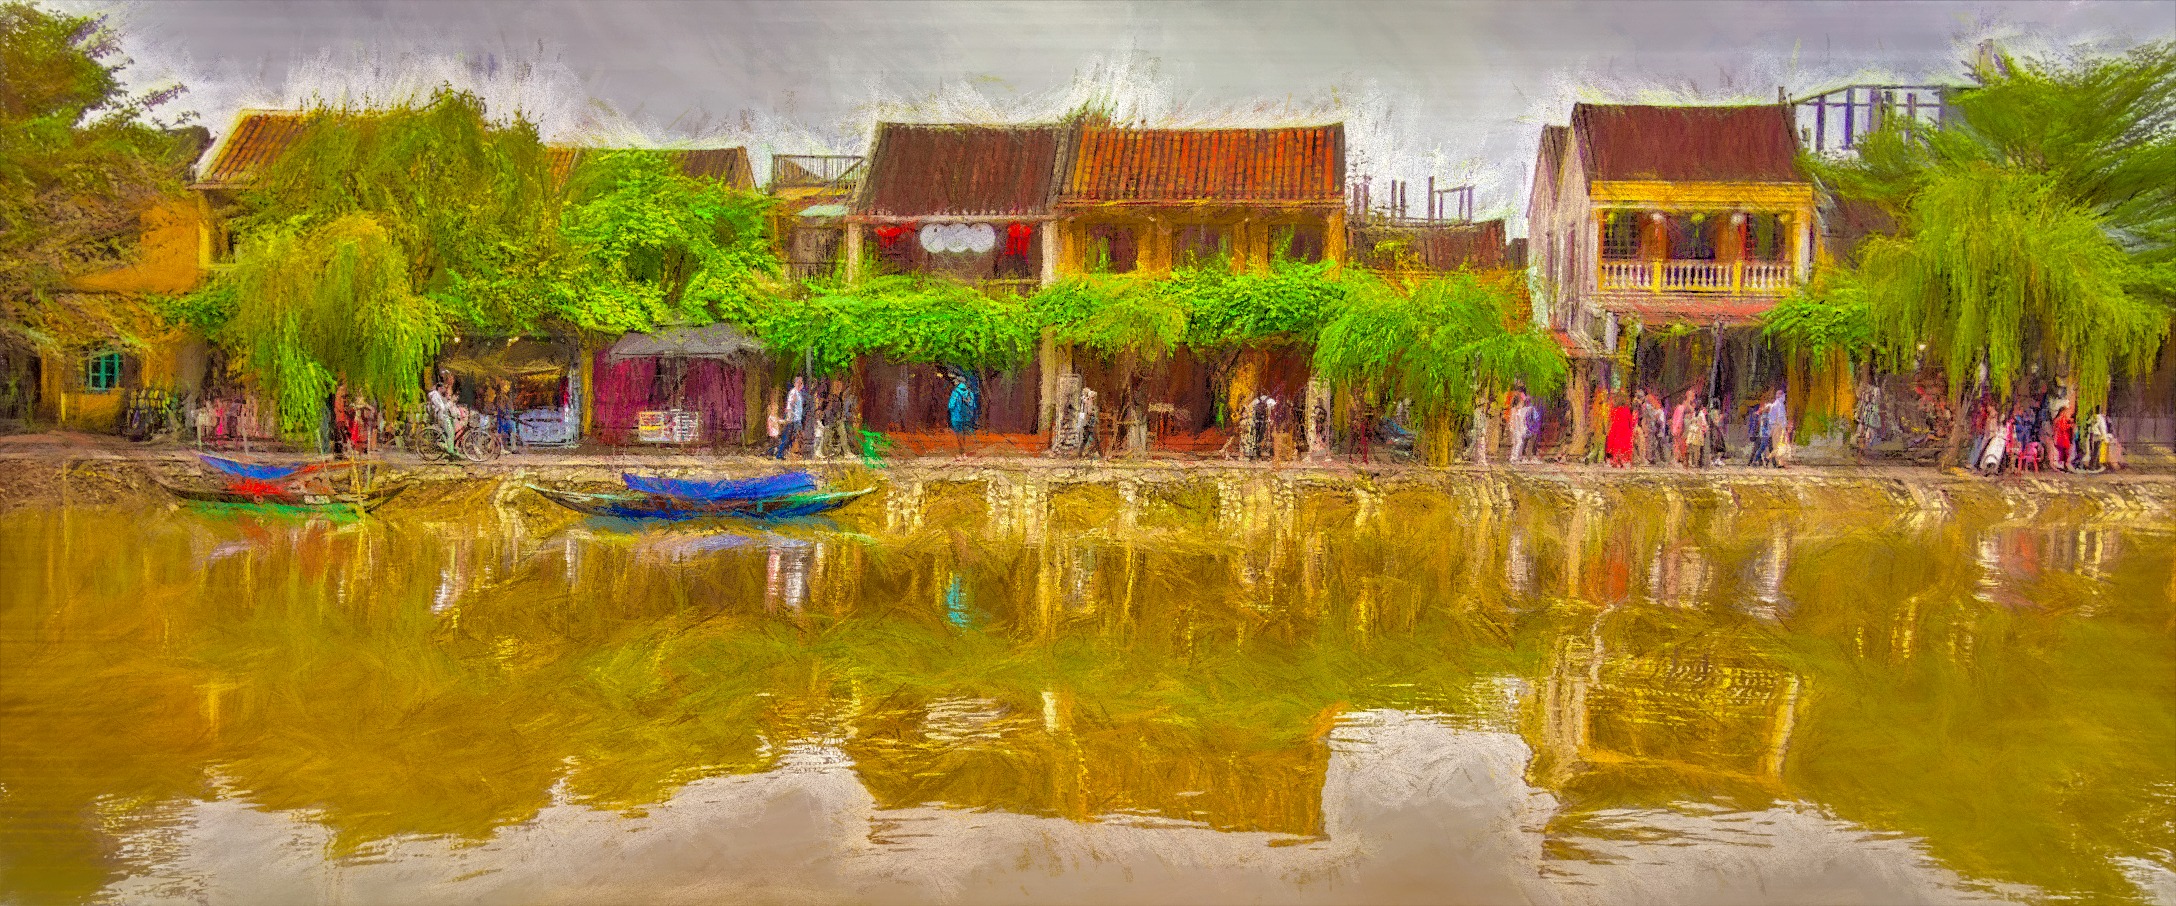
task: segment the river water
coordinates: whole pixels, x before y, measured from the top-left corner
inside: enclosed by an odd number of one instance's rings
[[[2176,532],[2162,510],[2034,505],[1993,495],[1933,509],[1892,491],[1700,494],[1636,486],[1367,491],[1230,478],[1219,483],[1060,485],[1014,481],[894,486],[817,525],[631,527],[559,514],[515,485],[413,494],[367,519],[144,505],[16,509],[0,517],[0,901],[197,903],[1146,902],[1868,903],[2009,901],[2176,902]]]

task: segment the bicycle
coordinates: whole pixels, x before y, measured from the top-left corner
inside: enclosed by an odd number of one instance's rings
[[[132,392],[127,401],[120,433],[131,441],[146,442],[178,435],[182,428],[181,400],[162,390],[147,388]]]
[[[486,462],[506,451],[507,446],[496,430],[482,423],[480,414],[472,414],[456,425],[450,438],[443,424],[432,423],[420,429],[416,435],[421,454],[427,461],[446,462],[458,458],[473,463]]]

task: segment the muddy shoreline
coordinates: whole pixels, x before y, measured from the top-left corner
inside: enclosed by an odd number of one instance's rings
[[[898,489],[917,499],[926,490],[976,488],[995,499],[999,488],[1042,488],[1037,497],[1078,487],[1116,488],[1122,496],[1164,496],[1204,488],[1347,494],[1359,499],[1408,491],[1439,493],[1470,506],[1647,505],[1652,501],[1720,508],[1899,511],[1965,509],[2007,510],[2014,517],[2057,512],[2095,518],[2176,522],[2176,476],[2157,474],[2010,476],[1997,479],[1923,468],[1809,467],[1780,470],[1724,468],[1699,471],[1542,466],[1507,468],[1266,464],[1181,461],[1087,462],[1022,458],[972,458],[965,460],[903,460],[875,470],[857,462],[791,462],[834,486],[880,488],[857,506],[883,510]],[[524,483],[597,488],[616,486],[623,471],[678,475],[751,476],[777,470],[779,462],[757,457],[525,456],[487,464],[441,464],[390,456],[374,463],[375,478],[410,483],[409,499],[504,499]],[[0,510],[53,505],[95,506],[173,502],[159,484],[208,484],[203,468],[188,452],[38,450],[0,454]]]

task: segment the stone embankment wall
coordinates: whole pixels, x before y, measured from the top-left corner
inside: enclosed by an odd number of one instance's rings
[[[1972,512],[2000,518],[2108,519],[2176,524],[2176,475],[2120,475],[1987,478],[1921,468],[1754,470],[1453,469],[1248,466],[1218,463],[1120,463],[1087,465],[1041,460],[972,460],[961,462],[909,461],[874,470],[856,463],[792,463],[815,472],[828,486],[880,488],[844,512],[856,521],[916,522],[930,499],[980,498],[988,518],[1003,518],[1057,498],[1102,501],[1119,518],[1131,519],[1146,501],[1181,502],[1188,507],[1266,515],[1301,495],[1348,496],[1362,515],[1391,494],[1441,495],[1447,504],[1481,511],[1536,507],[1688,507],[1698,509],[1858,511],[1877,514]],[[753,459],[701,465],[568,460],[559,462],[513,461],[482,465],[380,464],[373,478],[410,483],[412,489],[388,507],[392,511],[460,501],[531,509],[544,501],[519,491],[527,483],[591,489],[617,488],[621,471],[714,477],[753,476],[778,470],[774,461]],[[172,502],[159,483],[205,483],[202,466],[184,456],[19,458],[0,460],[0,507]]]

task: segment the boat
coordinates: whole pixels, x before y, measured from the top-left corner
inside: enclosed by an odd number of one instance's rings
[[[531,490],[561,506],[584,514],[628,519],[653,519],[678,520],[715,517],[776,520],[810,516],[830,511],[870,492],[870,488],[838,492],[807,491],[760,498],[699,499],[662,494],[623,492],[582,492],[527,485]]]
[[[216,489],[183,487],[158,480],[160,486],[175,496],[188,501],[210,503],[332,509],[358,507],[367,513],[408,489],[406,483],[383,485],[361,493],[320,493],[291,489],[275,489],[256,485],[245,489],[231,488]]]
[[[816,492],[818,488],[816,476],[806,472],[796,471],[745,479],[714,480],[680,479],[622,473],[622,480],[630,490],[638,493],[701,501],[753,500]]]
[[[208,466],[237,479],[259,482],[273,482],[287,480],[316,472],[354,466],[355,462],[350,460],[280,463],[255,463],[199,452],[196,456]]]

